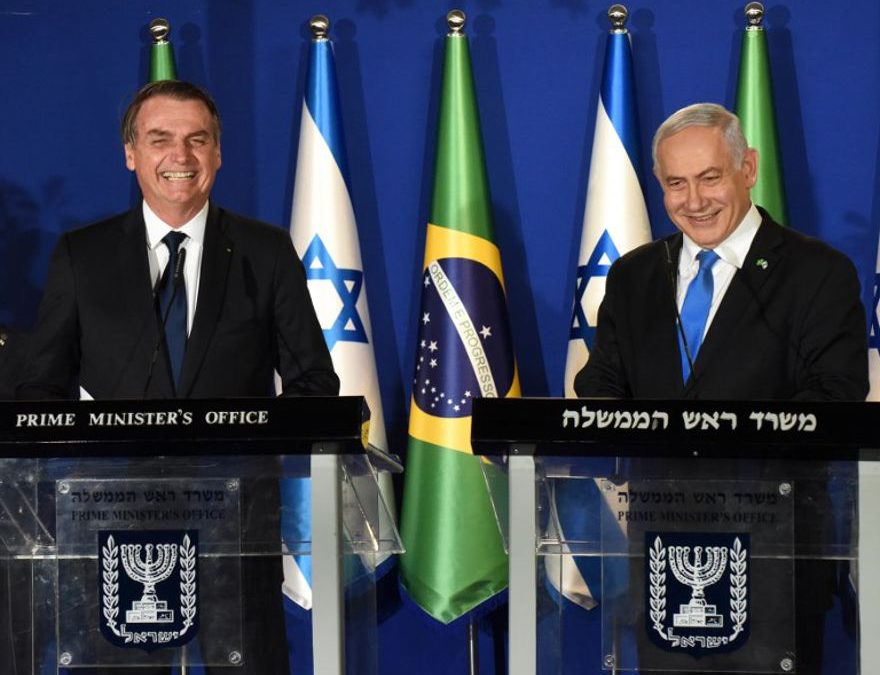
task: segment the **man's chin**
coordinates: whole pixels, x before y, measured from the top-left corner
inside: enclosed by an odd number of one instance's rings
[[[202,195],[168,195],[164,194],[157,198],[145,197],[145,201],[154,213],[167,223],[174,225],[182,224],[196,215],[203,207],[207,201],[207,197]]]
[[[717,245],[725,238],[724,229],[715,218],[707,222],[696,224],[688,219],[684,226],[676,222],[678,229],[688,236],[693,242],[702,248],[712,248]]]

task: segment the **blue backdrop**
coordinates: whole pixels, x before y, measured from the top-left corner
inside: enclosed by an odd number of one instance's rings
[[[331,17],[355,208],[358,217],[382,392],[392,449],[403,454],[418,311],[418,286],[430,194],[445,11],[457,6],[466,11],[496,225],[507,280],[515,346],[525,396],[560,395],[602,55],[607,31],[606,4],[581,0],[472,0],[458,4],[409,0],[337,0],[333,2],[258,0],[79,0],[0,0],[0,321],[29,327],[44,283],[47,259],[59,232],[129,208],[138,196],[134,182],[124,167],[117,123],[130,96],[146,79],[150,40],[146,25],[158,15],[170,19],[179,77],[205,85],[216,97],[224,118],[223,163],[213,197],[224,206],[287,228],[289,220],[310,15],[321,11]],[[880,2],[853,0],[842,13],[817,0],[768,4],[766,17],[791,225],[846,252],[858,266],[866,304],[870,310],[880,217],[877,197],[880,117]],[[643,0],[629,4],[641,132],[645,145],[642,164],[654,236],[671,232],[650,167],[647,142],[665,115],[698,99],[733,105],[743,20],[743,0]],[[427,634],[411,643],[412,657],[394,656],[384,672],[463,672],[463,644],[450,648]],[[394,631],[406,622],[392,615]]]

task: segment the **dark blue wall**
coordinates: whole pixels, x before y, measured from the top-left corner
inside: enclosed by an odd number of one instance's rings
[[[309,15],[320,11],[331,12],[352,176],[385,404],[395,450],[402,451],[418,299],[415,289],[421,262],[431,179],[439,67],[447,4],[396,0],[341,0],[332,3],[219,0],[152,2],[1,0],[0,19],[0,320],[29,324],[44,279],[46,259],[58,232],[127,208],[137,195],[124,163],[116,127],[127,98],[145,80],[149,49],[148,22],[158,15],[171,19],[179,76],[206,85],[216,96],[224,116],[223,165],[214,198],[228,207],[286,227],[290,211]],[[605,30],[605,4],[578,0],[484,1],[465,3],[495,212],[495,225],[505,267],[524,394],[559,395]],[[817,0],[768,6],[767,20],[786,183],[793,226],[843,249],[857,264],[867,294],[874,269],[880,209],[875,198],[880,122],[880,3],[858,0],[840,18]],[[643,1],[629,8],[644,143],[666,114],[689,102],[706,99],[732,105],[743,20],[740,0]],[[655,236],[670,232],[645,147],[643,167]]]
[[[27,325],[33,320],[49,253],[59,232],[130,207],[137,194],[124,165],[117,124],[128,97],[145,80],[149,53],[148,21],[162,15],[172,22],[179,77],[203,84],[215,94],[224,117],[223,165],[214,198],[229,208],[288,227],[310,14],[325,11],[332,19],[343,110],[383,397],[393,450],[403,452],[418,303],[418,284],[430,191],[440,63],[446,11],[456,4],[409,0],[337,0],[333,2],[258,0],[78,0],[0,0],[0,321]],[[602,52],[607,29],[606,4],[581,0],[474,0],[457,5],[466,11],[493,198],[497,239],[502,251],[524,395],[560,395]],[[791,225],[845,251],[856,262],[868,303],[872,291],[880,215],[877,197],[880,117],[880,2],[853,0],[844,12],[817,0],[768,4],[767,19]],[[662,118],[680,106],[703,99],[733,105],[744,0],[642,0],[629,6],[643,140],[647,141]],[[643,167],[655,237],[670,232],[645,148]]]

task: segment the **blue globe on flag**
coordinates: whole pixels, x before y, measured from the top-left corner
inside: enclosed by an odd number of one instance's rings
[[[433,416],[451,418],[471,416],[471,401],[476,397],[503,397],[510,391],[515,372],[504,289],[493,271],[481,263],[466,258],[444,258],[430,261],[423,275],[420,327],[413,391],[414,402],[424,412]]]

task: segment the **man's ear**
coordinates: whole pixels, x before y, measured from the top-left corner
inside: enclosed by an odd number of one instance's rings
[[[753,148],[748,148],[743,158],[742,171],[749,189],[751,189],[756,183],[758,174],[759,152]]]
[[[124,144],[124,150],[126,167],[131,171],[135,171],[136,166],[135,163],[133,146],[129,143]]]

